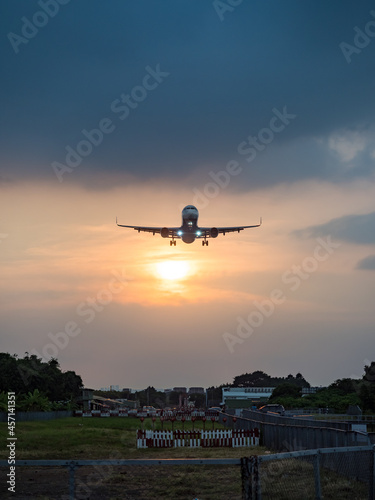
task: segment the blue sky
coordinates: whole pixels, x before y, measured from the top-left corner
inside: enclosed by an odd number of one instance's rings
[[[246,1],[241,2],[189,0],[140,1],[21,1],[1,3],[0,52],[2,63],[2,123],[0,141],[2,212],[0,219],[0,252],[7,281],[2,287],[4,327],[3,349],[12,352],[41,351],[51,340],[48,334],[59,332],[83,301],[107,287],[113,270],[126,269],[130,284],[104,308],[89,328],[57,353],[63,368],[78,371],[87,385],[99,387],[111,384],[138,387],[149,384],[148,375],[137,369],[141,358],[153,370],[156,386],[205,385],[227,382],[240,373],[260,369],[282,376],[299,371],[313,383],[324,384],[345,376],[360,375],[373,346],[374,200],[375,119],[373,94],[375,78],[375,14],[370,1]],[[126,224],[178,225],[182,206],[193,203],[199,208],[203,225],[253,224],[263,215],[262,229],[213,241],[207,249],[181,245],[172,253],[163,240],[120,230],[113,223],[116,214]],[[235,334],[239,318],[248,317],[256,301],[268,300],[284,273],[314,255],[317,239],[329,237],[342,246],[317,268],[286,301],[236,352],[230,352],[222,339],[225,332]],[[180,284],[158,279],[155,265],[164,259],[188,261],[191,272]],[[91,368],[98,356],[103,360],[101,374]],[[321,359],[325,368],[317,373],[313,360]]]
[[[65,159],[65,146],[75,147],[82,138],[82,129],[93,130],[105,116],[112,120],[116,128],[90,156],[90,161],[84,161],[77,177],[84,184],[87,177],[98,172],[131,174],[139,178],[169,176],[185,182],[190,177],[197,178],[212,165],[233,157],[241,140],[267,126],[274,108],[286,108],[299,118],[279,136],[276,144],[247,173],[245,186],[250,187],[308,178],[329,179],[335,182],[372,172],[372,161],[365,157],[362,166],[349,172],[337,172],[339,160],[327,157],[315,142],[339,130],[363,133],[372,126],[373,110],[374,45],[371,40],[348,64],[339,45],[343,42],[353,44],[355,25],[363,29],[371,19],[371,2],[276,2],[244,1],[219,17],[220,5],[210,1],[147,1],[131,2],[115,0],[104,6],[96,0],[67,3],[25,43],[16,44],[17,55],[8,37],[11,32],[21,37],[25,18],[30,21],[42,9],[37,2],[8,2],[3,5],[1,56],[6,70],[3,76],[3,130],[1,146],[3,163],[12,158],[12,171],[2,174],[11,178],[36,177],[53,180],[54,174],[49,164]],[[148,66],[157,67],[170,75],[122,120],[111,109],[111,103],[141,83]],[[303,153],[309,147],[309,158]],[[298,146],[304,142],[303,152]]]

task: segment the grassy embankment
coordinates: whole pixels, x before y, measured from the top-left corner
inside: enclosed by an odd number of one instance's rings
[[[109,459],[115,457],[119,459],[159,458],[237,458],[249,454],[261,454],[265,452],[265,448],[258,447],[249,449],[245,448],[210,448],[136,449],[136,430],[141,427],[139,419],[123,417],[95,418],[73,417],[55,420],[31,422],[18,422],[16,426],[17,448],[17,459]],[[6,423],[0,423],[0,438],[4,444],[8,436]],[[3,446],[0,450],[0,459],[7,458],[7,449]],[[152,429],[151,419],[145,419],[144,429]],[[185,430],[192,430],[192,422],[185,422]],[[173,429],[182,429],[182,423],[176,421]],[[202,422],[196,421],[194,429],[202,429]],[[164,422],[164,429],[171,430],[171,422]],[[212,429],[212,422],[206,422],[206,430]],[[158,420],[155,424],[155,429],[161,429],[160,423]],[[215,428],[223,428],[215,423]]]

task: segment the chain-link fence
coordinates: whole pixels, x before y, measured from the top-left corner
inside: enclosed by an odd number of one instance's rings
[[[375,489],[375,470],[374,466],[375,446],[365,446],[301,451],[288,453],[256,455],[239,459],[202,459],[90,460],[69,461],[59,460],[16,460],[15,485],[14,492],[8,490],[7,479],[9,468],[5,460],[0,461],[0,471],[2,479],[0,486],[0,498],[16,500],[44,499],[61,500],[97,500],[101,499],[150,500],[229,500],[309,500],[315,499],[334,500],[373,500]]]
[[[1,480],[0,489],[0,498],[10,500],[100,500],[105,499],[120,500],[191,500],[195,499],[204,500],[242,500],[242,494],[240,459],[161,459],[159,460],[88,460],[72,461],[40,460],[16,461],[15,493],[7,491],[6,480],[7,467],[0,467]]]
[[[270,449],[281,452],[286,451],[313,450],[311,449],[354,446],[361,446],[370,445],[371,441],[369,435],[365,432],[336,428],[341,424],[345,427],[348,427],[348,423],[335,423],[335,426],[330,427],[330,422],[325,422],[310,420],[306,420],[302,426],[298,424],[299,419],[292,419],[283,417],[244,410],[242,413],[246,416],[251,416],[251,418],[245,418],[223,413],[219,414],[219,422],[228,427],[247,429],[252,429],[256,428],[260,429],[261,445],[265,446]]]
[[[276,498],[280,500],[313,500],[317,499],[332,500],[374,500],[375,479],[374,470],[374,459],[375,447],[366,447],[355,447],[313,450],[251,457],[242,459],[242,473],[244,488],[244,499],[249,500],[272,500]]]

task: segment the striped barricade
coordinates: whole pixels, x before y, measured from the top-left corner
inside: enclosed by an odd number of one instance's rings
[[[185,432],[181,430],[175,430],[173,433],[173,443],[174,447],[184,447],[185,445]]]
[[[187,446],[192,447],[200,447],[201,445],[201,432],[199,431],[189,431],[188,437],[187,438],[187,442],[188,442]]]
[[[146,431],[142,430],[137,430],[137,448],[147,448],[149,447],[146,439]]]
[[[168,431],[160,430],[156,431],[148,430],[150,431],[145,431],[147,432],[151,442],[152,442],[152,447],[165,448],[169,448],[174,446],[174,438],[173,433],[172,431]]]
[[[100,410],[93,410],[91,411],[92,417],[101,417],[102,415],[102,411]]]
[[[219,430],[202,431],[201,444],[202,447],[232,447],[233,439],[232,434],[232,430],[223,430],[219,429]]]
[[[238,429],[233,431],[233,442],[232,447],[240,447],[259,446],[259,433],[258,429],[249,430],[247,429]]]
[[[247,430],[240,429],[238,430],[219,429],[215,430],[186,431],[182,430],[168,431],[137,430],[137,448],[148,448],[155,447],[159,448],[182,447],[247,447],[259,445],[259,429]]]

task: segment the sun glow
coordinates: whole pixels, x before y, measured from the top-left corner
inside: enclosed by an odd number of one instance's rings
[[[168,261],[164,261],[157,264],[157,272],[160,277],[167,280],[177,280],[185,278],[188,275],[190,268],[189,264],[185,261],[178,261],[170,260]]]

